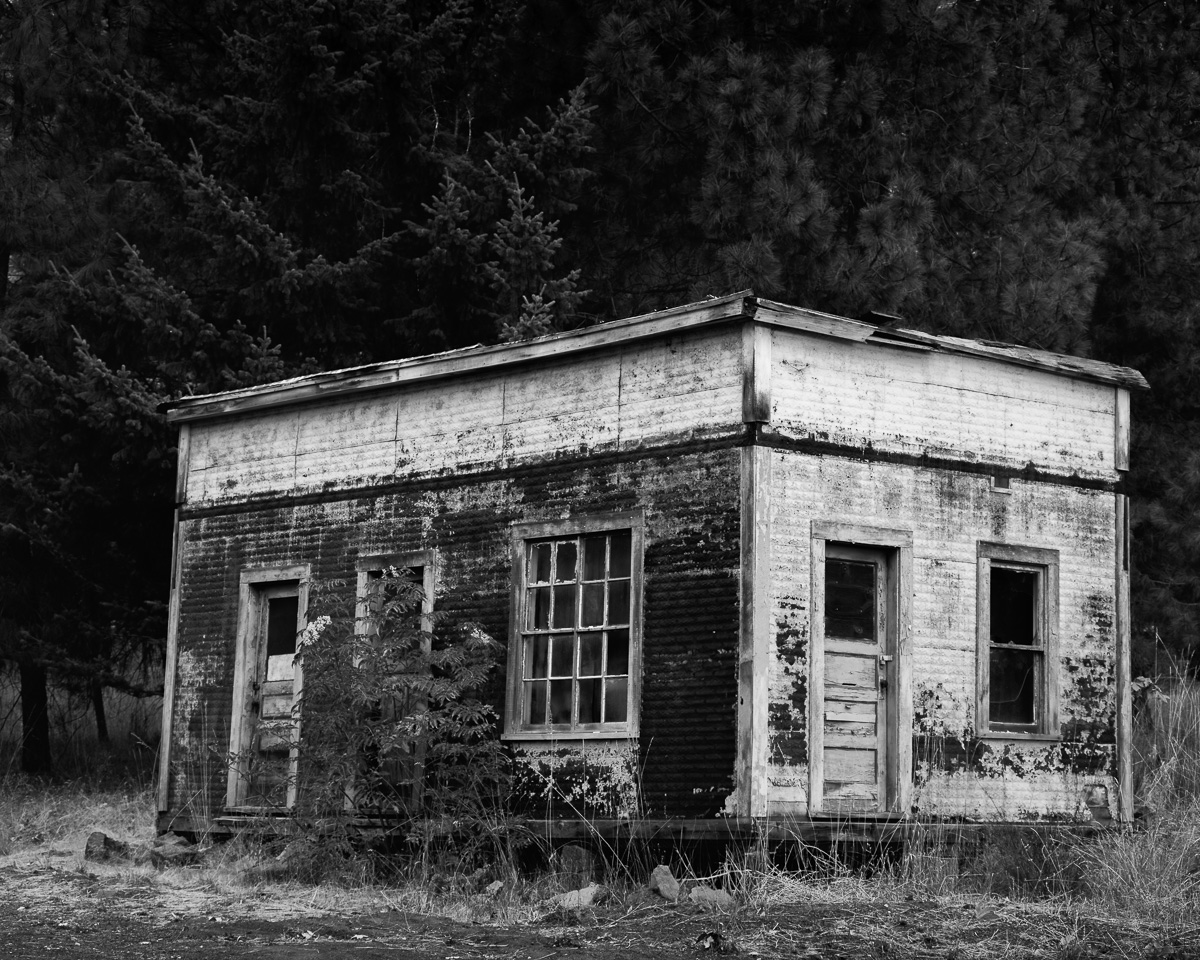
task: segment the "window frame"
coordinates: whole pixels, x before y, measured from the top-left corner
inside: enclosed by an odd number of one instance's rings
[[[509,641],[503,739],[525,741],[594,740],[623,740],[637,738],[640,725],[640,697],[642,681],[644,510],[636,510],[583,515],[565,520],[519,523],[511,526],[511,571]],[[627,720],[621,723],[606,723],[587,729],[524,725],[521,721],[524,711],[524,689],[522,664],[527,588],[527,545],[532,541],[625,531],[631,534],[630,582],[629,658]]]
[[[288,783],[285,805],[281,806],[247,803],[244,798],[250,782],[247,766],[252,736],[257,724],[252,711],[252,704],[267,640],[261,633],[264,605],[273,596],[290,595],[293,589],[297,598],[297,655],[294,668],[293,689],[293,743],[299,742],[301,734],[301,719],[296,709],[303,690],[303,668],[299,650],[299,637],[307,623],[308,592],[311,570],[308,564],[245,569],[239,575],[239,614],[236,641],[225,810],[232,812],[284,813],[295,807],[299,751],[294,745],[289,752]]]
[[[981,737],[997,739],[1028,740],[1058,739],[1060,734],[1058,712],[1059,579],[1060,553],[1055,549],[980,541],[977,548],[977,643],[976,732]],[[1036,616],[1042,639],[1040,646],[1020,647],[1040,653],[1041,665],[1034,693],[1035,720],[1033,724],[993,724],[990,718],[990,665],[993,646],[991,635],[991,594],[993,566],[1037,574]],[[1004,644],[1000,649],[1018,649]]]

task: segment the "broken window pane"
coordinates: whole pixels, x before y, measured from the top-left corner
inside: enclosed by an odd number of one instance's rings
[[[525,683],[525,697],[526,709],[523,723],[530,724],[544,724],[546,720],[546,683],[542,681]]]
[[[609,576],[615,578],[631,576],[631,562],[632,537],[629,531],[613,533],[610,538],[610,563]]]
[[[601,720],[601,702],[602,680],[598,678],[580,680],[578,684],[578,722],[582,724],[599,724]]]
[[[575,626],[575,609],[576,589],[574,585],[553,586],[554,598],[553,627],[557,629],[562,628],[567,628]]]
[[[584,562],[583,579],[588,580],[602,580],[605,575],[606,560],[605,555],[607,537],[600,536],[598,537],[586,537],[583,541],[583,550]]]
[[[628,682],[626,678],[613,678],[605,681],[606,698],[605,709],[605,721],[609,723],[622,723],[628,720],[627,698]]]
[[[550,605],[550,588],[536,588],[528,591],[526,629],[537,630],[549,629]]]
[[[552,543],[540,543],[532,546],[530,552],[529,583],[546,583],[550,582]]]
[[[586,584],[582,586],[582,605],[581,626],[600,626],[604,624],[604,583]]]
[[[570,677],[573,673],[573,662],[574,644],[571,635],[563,635],[554,637],[551,665],[551,675],[557,677]]]
[[[553,680],[549,683],[551,688],[550,695],[551,723],[556,724],[568,724],[572,722],[572,691],[573,681],[568,680]]]
[[[294,656],[296,649],[298,602],[298,596],[271,597],[268,601],[267,656],[288,655]]]
[[[825,565],[825,635],[830,637],[871,641],[876,640],[876,564],[868,562],[828,559]]]
[[[527,679],[548,677],[549,637],[544,634],[526,638],[525,653],[525,675]]]
[[[1036,724],[1035,695],[1039,652],[993,647],[990,658],[989,721],[994,724],[1031,725]]]
[[[1016,644],[1030,646],[1040,646],[1037,590],[1039,574],[1035,571],[1011,569],[993,565],[991,569],[990,601],[991,605],[991,642],[999,644]]]
[[[599,676],[602,672],[603,650],[603,634],[598,633],[584,633],[579,635],[579,676]]]
[[[574,581],[576,577],[577,557],[577,544],[573,541],[559,542],[555,575],[556,582]]]
[[[607,675],[628,674],[629,630],[614,630],[608,632]]]
[[[630,581],[616,581],[609,584],[609,604],[607,624],[622,624],[630,622]]]

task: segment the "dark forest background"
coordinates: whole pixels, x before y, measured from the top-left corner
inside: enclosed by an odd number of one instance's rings
[[[576,327],[739,290],[849,316],[882,310],[923,331],[1010,341],[1138,367],[1153,390],[1134,398],[1133,472],[1135,672],[1150,670],[1157,650],[1191,658],[1200,639],[1200,412],[1196,391],[1200,357],[1200,6],[1188,0],[796,0],[437,0],[0,0],[0,660],[20,672],[28,770],[48,766],[47,681],[94,698],[106,686],[146,692],[138,677],[163,658],[176,439],[156,407],[165,399],[270,381],[298,373]]]

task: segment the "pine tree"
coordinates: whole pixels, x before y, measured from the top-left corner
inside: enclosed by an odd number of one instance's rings
[[[509,0],[428,4],[398,0],[329,2],[189,0],[173,5],[72,0],[62,4],[11,4],[4,25],[11,55],[0,198],[8,215],[0,239],[15,268],[0,319],[0,529],[8,562],[0,564],[0,658],[20,664],[28,727],[23,761],[31,769],[49,765],[45,677],[84,689],[123,684],[130,658],[161,656],[173,481],[172,437],[156,407],[166,399],[445,345],[533,334],[568,321],[577,298],[574,274],[561,264],[557,224],[579,190],[588,133],[587,110],[578,96],[544,101],[542,122],[511,111],[530,107],[532,83],[496,83],[515,68],[509,42],[520,20]],[[468,206],[449,234],[438,225],[458,190]]]

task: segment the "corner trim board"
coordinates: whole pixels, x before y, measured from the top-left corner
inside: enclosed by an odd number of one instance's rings
[[[768,812],[767,774],[769,727],[769,694],[767,665],[770,648],[773,599],[771,587],[772,452],[761,446],[742,447],[740,470],[740,514],[741,592],[738,667],[738,710],[736,770],[736,803],[739,816],[764,817]]]
[[[1135,799],[1133,793],[1131,664],[1129,547],[1130,531],[1128,497],[1118,494],[1115,499],[1116,550],[1115,555],[1115,585],[1116,596],[1115,613],[1116,673],[1116,731],[1118,798],[1118,819],[1125,823],[1133,822]]]

